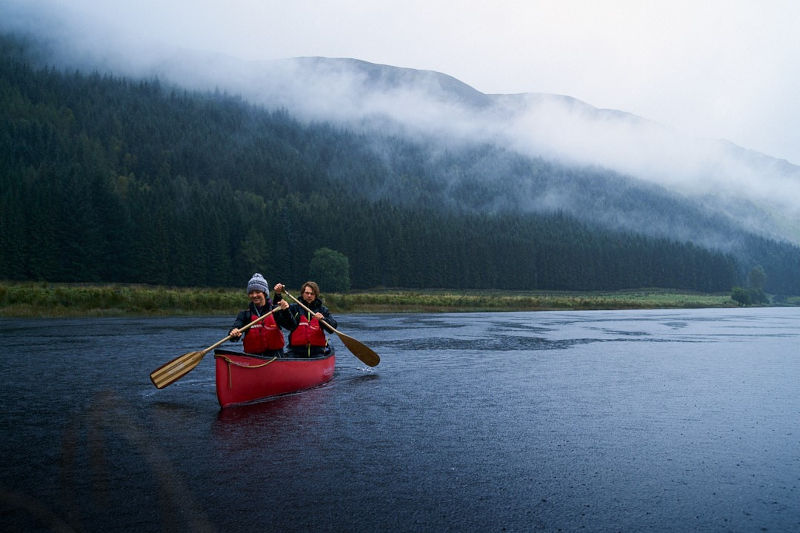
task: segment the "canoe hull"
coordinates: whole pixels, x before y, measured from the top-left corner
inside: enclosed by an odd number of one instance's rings
[[[217,396],[221,407],[225,407],[249,403],[303,390],[320,385],[330,380],[333,376],[335,364],[335,355],[331,354],[323,357],[311,358],[261,358],[230,350],[219,349],[215,350]]]

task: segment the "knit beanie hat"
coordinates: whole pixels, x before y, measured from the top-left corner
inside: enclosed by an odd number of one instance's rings
[[[268,281],[259,273],[255,273],[249,281],[247,287],[247,292],[248,294],[254,290],[260,291],[266,294],[269,294]]]

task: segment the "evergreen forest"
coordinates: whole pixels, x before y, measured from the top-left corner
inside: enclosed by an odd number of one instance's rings
[[[384,287],[469,289],[594,290],[652,287],[721,292],[746,283],[747,274],[756,264],[765,270],[767,292],[800,295],[800,248],[749,234],[738,234],[736,250],[709,248],[681,239],[616,229],[578,218],[564,211],[536,212],[490,205],[497,188],[509,189],[498,166],[491,171],[500,178],[484,181],[474,162],[497,148],[482,146],[458,147],[432,160],[424,142],[390,134],[350,130],[328,123],[302,123],[286,110],[256,107],[231,94],[189,92],[153,79],[133,80],[95,72],[65,71],[29,62],[22,42],[3,36],[0,50],[0,279],[63,282],[105,282],[214,287],[243,287],[254,271],[262,272],[270,282],[298,286],[307,279],[314,252],[324,247],[346,256],[352,289]],[[571,170],[507,154],[491,156],[536,175],[559,173],[562,179],[587,179],[587,170]],[[455,186],[451,176],[465,174]]]

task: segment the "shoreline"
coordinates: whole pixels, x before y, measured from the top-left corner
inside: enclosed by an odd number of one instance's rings
[[[543,291],[382,289],[352,291],[348,293],[322,293],[322,300],[335,314],[481,312],[575,310],[716,308],[739,307],[729,294],[709,294],[668,289],[648,288],[611,291]],[[213,316],[234,314],[247,306],[248,299],[240,288],[171,287],[129,284],[78,284],[35,282],[0,282],[0,318],[46,318],[150,316]],[[782,304],[789,306],[800,305],[800,297],[790,297]]]

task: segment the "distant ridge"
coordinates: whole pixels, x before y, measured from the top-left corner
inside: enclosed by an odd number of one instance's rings
[[[353,58],[328,58],[316,56],[312,57],[301,57],[283,60],[300,65],[311,74],[329,71],[339,71],[346,69],[364,74],[364,91],[389,91],[404,87],[424,88],[430,96],[443,102],[455,103],[479,109],[483,109],[493,105],[493,100],[490,96],[480,92],[472,87],[449,75],[434,71],[413,69],[373,63]]]
[[[328,122],[357,131],[370,132],[423,142],[435,153],[455,147],[485,144],[528,158],[543,159],[564,167],[605,169],[624,178],[615,185],[641,182],[662,188],[713,216],[725,218],[730,225],[768,237],[800,244],[800,166],[722,140],[700,139],[622,110],[598,108],[571,96],[543,93],[485,94],[451,76],[438,72],[373,63],[353,58],[304,57],[262,61],[243,61],[227,56],[183,50],[146,50],[123,57],[114,57],[111,51],[85,50],[81,53],[64,46],[54,48],[57,62],[65,67],[98,68],[122,75],[159,79],[188,89],[218,91],[241,96],[250,103],[272,109],[284,109],[303,121]],[[613,220],[623,228],[648,230],[659,235],[676,228],[674,221],[654,213],[646,229],[641,220],[624,216],[630,208],[613,203],[580,210],[581,217],[603,223]],[[551,176],[546,189],[547,198],[529,197],[529,206],[554,208],[554,200],[568,201],[572,195],[583,194],[584,188],[563,187],[563,177]],[[685,239],[693,231],[691,222],[679,235]],[[576,198],[573,204],[584,206],[596,203]],[[703,244],[709,241],[701,233],[692,238]]]

